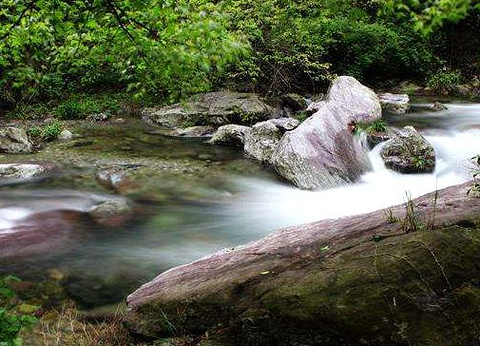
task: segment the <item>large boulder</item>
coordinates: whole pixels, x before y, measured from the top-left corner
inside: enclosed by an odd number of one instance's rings
[[[385,143],[380,152],[380,154],[387,168],[403,173],[429,173],[433,171],[435,167],[435,153],[434,149],[428,141],[418,132],[411,126],[406,126],[401,130],[397,131],[395,135],[392,139]]]
[[[408,95],[406,94],[381,93],[378,96],[383,109],[392,113],[397,114],[405,114],[409,110],[410,106],[410,100]]]
[[[263,101],[259,96],[249,93],[225,92],[212,92],[194,96],[184,103],[158,108],[147,108],[142,111],[142,114],[146,120],[158,125],[173,127],[185,127],[195,125],[206,125],[219,126],[232,123],[241,124],[249,124],[273,118],[279,118],[283,113],[283,111],[270,106]]]
[[[315,104],[312,109],[318,109],[315,114],[308,118],[294,130],[286,133],[282,138],[272,157],[272,163],[278,173],[286,180],[301,188],[310,189],[327,188],[345,184],[355,180],[370,167],[366,150],[354,136],[349,125],[353,122],[368,122],[381,118],[381,107],[375,93],[351,77],[339,77],[332,82],[326,100]]]
[[[243,146],[245,142],[245,138],[251,130],[251,128],[247,126],[233,124],[230,124],[219,127],[218,130],[214,134],[210,141],[211,144],[223,145],[234,146]]]
[[[480,294],[478,279],[480,275],[480,199],[466,195],[471,183],[438,191],[435,206],[432,202],[435,192],[412,201],[413,208],[403,205],[390,208],[388,213],[395,217],[386,217],[386,210],[283,229],[247,246],[223,251],[197,261],[165,272],[141,287],[127,298],[128,309],[125,322],[136,332],[153,337],[192,334],[198,337],[208,334],[214,345],[472,345],[478,337]],[[424,218],[435,222],[423,224],[435,230],[408,231],[408,223],[420,222]]]
[[[0,130],[0,152],[14,154],[25,153],[29,153],[33,151],[33,147],[31,142],[29,141],[27,133],[23,129],[12,127],[7,127]]]
[[[274,124],[268,121],[255,124],[245,138],[244,150],[247,156],[248,156],[264,163],[269,163],[274,152],[282,136],[282,131]]]

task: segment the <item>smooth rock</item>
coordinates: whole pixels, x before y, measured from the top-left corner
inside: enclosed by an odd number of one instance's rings
[[[279,230],[264,238],[240,248],[219,252],[186,265],[168,270],[142,286],[128,297],[125,321],[134,332],[156,338],[174,335],[179,330],[188,335],[199,336],[207,333],[215,340],[215,334],[225,338],[221,345],[399,345],[407,344],[438,345],[469,345],[478,335],[480,300],[478,282],[480,275],[480,199],[468,196],[471,182],[414,199],[412,205],[419,220],[427,220],[435,215],[434,229],[406,233],[404,227],[409,218],[407,205],[394,206],[387,210],[399,220],[394,222],[386,216],[386,210],[332,220],[326,220]]]
[[[32,152],[32,143],[29,141],[27,133],[23,129],[12,127],[7,127],[0,130],[0,152],[9,153],[11,154],[28,153]]]
[[[353,136],[349,125],[353,122],[368,122],[381,118],[381,107],[375,93],[351,77],[339,77],[331,83],[326,100],[317,104],[319,108],[316,113],[307,119],[295,129],[286,133],[281,140],[271,159],[273,166],[280,176],[297,186],[304,189],[312,189],[327,188],[346,184],[355,180],[370,167],[366,149],[362,147],[358,139]]]
[[[64,129],[66,130],[62,130],[58,137],[59,140],[61,140],[65,141],[70,140],[73,138],[73,133],[68,130]]]
[[[237,146],[243,146],[245,142],[246,135],[251,131],[251,128],[246,126],[233,124],[229,124],[219,127],[218,129],[214,134],[210,142],[212,144],[222,145]]]
[[[247,156],[248,156],[264,163],[270,163],[273,154],[282,136],[282,133],[279,128],[269,121],[268,121],[255,124],[245,138],[244,150]]]
[[[280,117],[284,112],[267,104],[257,95],[248,93],[226,92],[212,92],[194,96],[185,102],[185,104],[177,104],[169,106],[157,108],[147,108],[142,111],[144,119],[155,124],[177,128],[182,128],[194,125],[200,125],[219,126],[233,123],[236,124],[251,124],[256,122]]]
[[[381,150],[380,154],[387,168],[403,173],[429,173],[433,171],[435,167],[435,153],[434,149],[422,135],[411,126],[406,126],[401,130],[397,131],[394,137],[385,143]]]
[[[382,93],[378,95],[380,103],[383,109],[395,114],[405,114],[409,110],[410,106],[410,100],[407,94]]]

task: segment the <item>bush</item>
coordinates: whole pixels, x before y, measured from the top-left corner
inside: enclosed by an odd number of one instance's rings
[[[41,136],[43,140],[48,141],[52,141],[58,138],[58,137],[62,131],[63,127],[61,123],[56,121],[44,127],[41,132]]]
[[[435,92],[444,95],[454,94],[458,85],[462,82],[462,77],[459,71],[445,70],[441,70],[431,76],[426,85]]]
[[[8,276],[0,279],[0,346],[13,346],[20,345],[21,341],[18,335],[23,328],[29,328],[36,322],[36,318],[31,315],[18,312],[19,304],[16,298],[15,292],[11,288],[12,283],[20,280],[17,278],[12,276]]]

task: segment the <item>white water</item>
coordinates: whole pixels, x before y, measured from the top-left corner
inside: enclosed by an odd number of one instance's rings
[[[430,174],[402,174],[386,169],[379,155],[381,144],[373,149],[369,155],[373,170],[364,174],[358,182],[348,186],[318,191],[306,191],[295,189],[290,186],[272,181],[253,179],[239,179],[240,189],[245,191],[242,198],[235,204],[231,206],[231,214],[242,220],[248,220],[247,230],[259,223],[271,230],[280,227],[295,225],[325,219],[365,213],[402,203],[409,197],[414,198],[436,190],[471,180],[473,166],[469,159],[480,153],[480,105],[449,105],[449,111],[437,113],[423,113],[420,118],[436,116],[433,123],[438,129],[421,131],[435,149],[437,159],[435,171]]]

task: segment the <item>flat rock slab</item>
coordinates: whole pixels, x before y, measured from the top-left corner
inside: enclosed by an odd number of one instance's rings
[[[264,102],[258,95],[249,93],[225,92],[212,92],[210,93],[200,94],[190,98],[185,103],[162,107],[147,108],[142,111],[145,120],[155,124],[165,126],[177,128],[182,128],[194,125],[220,126],[232,123],[241,124],[249,124],[273,118],[282,117],[283,111],[275,108]]]
[[[424,229],[411,232],[411,218],[404,205],[363,215],[327,220],[280,230],[258,241],[237,249],[226,250],[186,265],[169,270],[143,286],[129,296],[126,320],[132,329],[144,335],[159,336],[186,334],[199,335],[208,331],[210,335],[223,334],[221,345],[292,345],[354,345],[363,344],[386,345],[410,343],[437,345],[448,339],[454,344],[469,344],[476,336],[476,326],[479,322],[480,290],[475,283],[480,274],[478,264],[480,260],[480,199],[467,195],[471,182],[439,191],[438,195],[430,194],[412,201],[418,225],[423,224]]]

